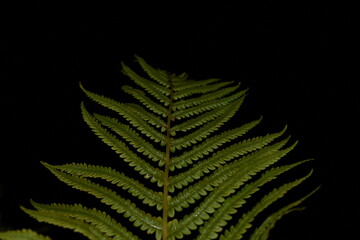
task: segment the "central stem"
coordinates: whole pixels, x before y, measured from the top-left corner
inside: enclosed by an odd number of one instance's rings
[[[167,131],[166,136],[167,134],[166,141],[166,150],[164,175],[163,188],[163,209],[162,224],[163,222],[162,229],[162,238],[163,240],[167,240],[169,235],[168,223],[169,201],[168,196],[169,174],[170,164],[171,142],[171,123],[172,115],[173,93],[173,84],[171,78],[172,77],[169,77],[170,89],[170,97],[169,101],[170,101],[168,108],[167,119],[166,127]]]

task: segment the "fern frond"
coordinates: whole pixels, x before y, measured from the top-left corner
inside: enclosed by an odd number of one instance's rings
[[[52,204],[50,205],[37,203],[31,200],[31,203],[39,213],[40,212],[45,213],[50,215],[67,217],[79,220],[91,224],[91,226],[101,232],[108,237],[112,237],[116,239],[128,239],[130,240],[135,239],[139,238],[130,232],[127,229],[104,212],[98,210],[94,208],[93,209],[89,209],[85,207],[80,204],[71,205],[61,204]]]
[[[190,117],[215,108],[217,107],[221,107],[225,106],[234,101],[240,98],[239,102],[243,101],[246,90],[245,90],[238,92],[230,96],[219,99],[217,99],[197,105],[193,107],[188,108],[179,110],[174,112],[172,115],[173,118],[180,120],[180,119]]]
[[[214,151],[220,147],[224,144],[244,135],[258,124],[259,124],[262,118],[259,119],[246,124],[244,124],[240,127],[230,130],[226,131],[207,139],[200,144],[195,146],[190,150],[178,156],[173,157],[170,165],[170,169],[173,170],[175,169],[175,164],[180,164],[178,165],[179,169],[183,164],[182,162],[185,161],[189,164],[191,164],[193,160],[198,160],[209,154]]]
[[[243,214],[242,218],[239,221],[235,226],[231,226],[229,230],[226,230],[224,234],[220,236],[220,240],[235,239],[242,239],[243,235],[247,230],[247,229],[251,227],[251,224],[255,217],[266,208],[277,200],[283,197],[286,193],[292,189],[297,186],[309,177],[312,173],[312,170],[310,173],[303,177],[292,182],[283,185],[278,188],[276,188],[266,195],[248,212]]]
[[[147,93],[148,93],[161,102],[166,106],[168,106],[170,102],[169,98],[165,97],[170,95],[171,91],[166,87],[164,87],[152,81],[146,79],[140,76],[123,63],[122,64],[123,73],[129,77],[131,79],[138,85],[145,89]]]
[[[181,110],[179,109],[184,109],[198,105],[208,102],[215,100],[213,99],[218,99],[235,91],[235,90],[239,88],[240,84],[240,83],[235,86],[230,87],[218,90],[219,91],[209,93],[201,96],[175,102],[172,109],[174,111]]]
[[[196,164],[188,170],[173,177],[170,181],[170,186],[180,189],[192,182],[202,177],[203,175],[212,171],[229,161],[233,159],[244,155],[254,151],[263,147],[270,143],[270,141],[264,137],[265,138],[256,138],[251,141],[246,141],[245,144],[237,144],[220,151],[212,155],[213,156]]]
[[[245,98],[240,98],[239,100],[229,104],[229,106],[219,107],[213,109],[198,116],[199,117],[192,118],[178,125],[174,126],[170,131],[175,132],[171,135],[175,135],[174,133],[178,131],[186,132],[188,130],[202,125],[208,122],[220,118],[218,117],[225,119],[222,121],[226,122],[228,117],[227,114],[228,114],[227,110],[232,109],[231,111],[237,111],[240,107],[244,99]]]
[[[158,114],[163,117],[165,117],[167,116],[167,112],[166,108],[165,108],[159,104],[156,103],[146,96],[144,92],[138,89],[125,85],[122,88],[123,91],[131,95],[136,99],[139,101],[146,107],[153,112]]]
[[[169,87],[170,87],[169,79],[167,74],[164,74],[160,71],[156,69],[155,69],[144,61],[144,59],[136,55],[136,59],[144,71],[154,80],[160,84],[168,88]]]
[[[134,167],[135,170],[140,172],[141,175],[151,176],[151,182],[157,182],[159,186],[162,186],[163,182],[162,174],[163,174],[160,170],[153,167],[149,164],[140,158],[134,153],[122,142],[116,138],[100,125],[96,119],[87,112],[83,104],[81,106],[83,117],[87,124],[91,127],[95,134],[99,136],[103,141],[105,143],[111,147],[116,152],[127,162],[129,162],[129,165]]]
[[[141,230],[147,230],[148,233],[152,233],[161,228],[161,221],[157,218],[152,216],[152,215],[141,210],[133,203],[129,200],[121,197],[113,191],[109,189],[98,184],[94,183],[87,179],[73,175],[67,174],[60,171],[48,164],[44,164],[59,180],[65,183],[74,188],[88,193],[94,196],[113,209],[122,214],[132,222],[134,222],[134,226],[141,226]]]
[[[205,124],[195,131],[183,137],[172,140],[171,151],[180,150],[183,148],[188,147],[200,141],[201,141],[213,132],[217,130],[233,116],[242,103],[244,98],[242,97],[237,101],[232,104],[228,107],[226,109],[223,115],[222,116],[217,118],[212,121]]]
[[[236,157],[241,156],[253,151],[261,148],[267,145],[277,138],[281,136],[285,132],[286,126],[282,131],[278,133],[270,134],[264,137],[258,137],[251,139],[245,140],[236,144],[234,144],[224,149],[217,152],[211,157],[196,165],[189,170],[175,177],[171,180],[175,182],[179,179],[184,178],[184,176],[189,175],[196,176],[195,172],[198,171],[195,169],[202,169],[202,172],[208,172],[209,169],[213,169],[214,167],[224,163]],[[183,154],[183,155],[173,160],[173,164],[178,168],[186,166],[193,163],[193,160],[197,161],[203,157],[199,156],[198,158],[194,159],[187,154]]]
[[[308,162],[308,159],[300,162],[292,164],[279,167],[275,167],[268,170],[257,180],[246,185],[239,191],[234,195],[227,199],[221,203],[221,207],[217,209],[212,218],[207,221],[199,230],[201,234],[198,236],[197,240],[214,239],[218,237],[218,232],[222,231],[223,227],[228,223],[226,222],[232,219],[232,215],[236,213],[238,208],[242,207],[246,203],[246,199],[252,196],[251,195],[260,190],[260,187],[271,181],[275,179],[280,175],[298,166],[303,163]],[[234,182],[234,178],[229,180]]]
[[[190,118],[190,119],[180,124],[175,126],[171,129],[173,137],[174,136],[175,136],[177,131],[178,132],[180,131],[184,132],[202,125],[217,118],[223,114],[226,110],[226,108],[214,108],[213,110],[206,112],[194,118]]]
[[[164,121],[153,114],[147,111],[140,106],[135,104],[132,104],[128,103],[127,105],[126,103],[126,108],[142,119],[156,127],[161,129],[162,132],[166,131],[166,125]]]
[[[143,203],[147,204],[150,206],[155,206],[156,204],[158,210],[161,210],[162,206],[162,193],[156,192],[146,187],[138,181],[126,176],[124,173],[118,172],[113,169],[109,167],[98,166],[83,164],[67,164],[54,166],[49,164],[43,163],[46,166],[50,166],[59,170],[65,172],[69,174],[74,175],[85,178],[99,178],[107,181],[123,189],[128,191],[129,193],[143,201]]]
[[[5,240],[51,240],[51,238],[50,237],[39,234],[36,232],[32,230],[28,229],[23,229],[21,230],[12,230],[4,232],[0,232],[0,239]]]
[[[174,226],[175,233],[180,230],[185,232],[198,228],[194,225],[203,225],[205,220],[205,227],[207,226],[206,222],[212,226],[206,229],[211,232],[205,233],[203,228],[199,237],[202,239],[214,239],[212,238],[206,238],[212,236],[217,236],[216,232],[221,231],[222,230],[221,226],[227,223],[223,220],[232,218],[228,215],[237,212],[233,209],[240,207],[245,201],[245,199],[250,197],[253,193],[257,191],[259,187],[272,180],[282,173],[300,164],[298,163],[281,168],[274,168],[265,173],[256,181],[246,185],[232,197],[228,198],[225,198],[234,193],[236,189],[245,184],[246,181],[250,180],[251,176],[239,173],[239,176],[230,177],[221,184],[212,190],[209,194],[191,214],[187,215]],[[215,212],[215,214],[210,219],[210,214]],[[225,218],[220,218],[224,215],[225,213]],[[220,226],[216,225],[220,222]],[[226,214],[226,209],[229,211]]]
[[[111,238],[107,236],[96,228],[95,226],[84,221],[76,219],[66,216],[55,214],[49,214],[48,212],[44,212],[33,210],[27,209],[23,207],[20,208],[26,213],[40,222],[44,222],[56,225],[61,227],[70,229],[76,232],[80,233],[86,237],[91,240],[111,240]]]
[[[218,82],[221,80],[217,78],[210,78],[212,79],[200,80],[188,80],[180,82],[178,82],[174,83],[174,91],[178,91],[188,89],[205,86],[206,85]]]
[[[152,144],[142,138],[133,130],[127,125],[120,123],[117,119],[97,114],[94,114],[94,117],[103,125],[109,128],[118,134],[118,135],[126,140],[134,147],[140,152],[147,156],[152,160],[157,162],[160,161],[160,166],[164,165],[165,154],[162,152],[154,148]]]
[[[136,171],[128,173],[122,169],[114,169],[110,167],[77,163],[58,165],[42,164],[61,181],[73,188],[89,194],[114,212],[110,213],[80,204],[42,204],[31,201],[34,209],[21,208],[28,214],[39,221],[71,229],[82,234],[92,240],[102,240],[139,239],[131,224],[138,230],[154,235],[156,240],[168,240],[183,239],[186,234],[196,238],[194,230],[198,233],[197,239],[241,239],[251,226],[257,216],[269,206],[309,177],[311,173],[292,182],[273,187],[269,186],[268,190],[262,188],[284,173],[307,161],[277,166],[278,162],[294,148],[297,142],[287,145],[290,137],[283,138],[286,128],[278,132],[245,138],[242,137],[261,122],[261,118],[233,128],[222,128],[239,110],[247,93],[247,89],[243,90],[233,81],[226,82],[215,79],[197,81],[189,79],[187,73],[173,74],[153,67],[136,55],[137,62],[148,76],[141,76],[122,62],[123,73],[139,87],[123,86],[122,90],[136,99],[139,103],[122,103],[87,90],[80,84],[82,90],[92,101],[120,115],[113,117],[88,112],[81,102],[81,112],[84,120],[97,137],[118,154],[122,162],[118,166],[126,164]],[[252,231],[251,240],[265,240],[278,219],[288,213],[299,209],[298,205],[313,193],[282,208],[271,215],[256,229]],[[0,239],[11,240],[30,240],[34,239],[49,240],[49,238],[27,230],[0,233]],[[242,208],[255,194],[261,194],[261,190],[264,194],[256,204],[250,204],[248,208]],[[128,224],[117,222],[116,217],[120,214]],[[231,219],[239,215],[241,219]]]
[[[202,196],[208,195],[208,192],[214,191],[214,187],[218,186],[228,179],[232,176],[236,175],[238,179],[244,182],[250,179],[254,175],[275,163],[289,152],[295,147],[295,144],[283,150],[278,150],[289,140],[287,139],[247,155],[239,159],[218,168],[209,175],[184,190],[172,199],[169,205],[177,211],[181,211],[183,207],[188,207],[189,203],[193,203]]]
[[[256,171],[260,171],[259,169],[255,170],[243,170],[242,172],[236,169],[236,176],[230,175],[222,180],[215,188],[211,189],[210,193],[200,204],[192,213],[184,217],[174,228],[177,231],[185,229],[185,231],[191,229],[195,229],[194,225],[199,225],[203,224],[203,221],[208,219],[210,214],[214,212],[218,208],[223,205],[226,197],[235,192],[236,189],[243,185],[252,178]],[[181,204],[173,209],[178,210],[185,206]],[[200,195],[207,195],[203,190]],[[192,203],[195,199],[193,200],[187,202]]]
[[[197,86],[192,87],[177,91],[174,94],[174,100],[176,100],[187,97],[197,94],[203,94],[215,91],[220,89],[233,83],[234,82],[218,82],[220,83],[216,83],[209,85],[202,85],[201,87]]]
[[[267,217],[265,221],[257,228],[255,230],[250,237],[250,240],[264,240],[268,239],[270,231],[275,226],[276,222],[282,218],[284,216],[294,211],[297,211],[305,209],[303,208],[298,207],[299,205],[319,190],[320,187],[318,187],[304,197],[282,208],[276,212]]]
[[[156,142],[160,142],[164,146],[166,141],[166,136],[165,136],[154,129],[137,115],[136,112],[132,111],[133,107],[130,107],[125,104],[119,103],[113,100],[91,92],[87,90],[80,85],[81,88],[87,96],[96,102],[103,106],[115,111],[124,117],[132,126],[136,127],[139,131]],[[84,108],[82,103],[82,109]]]

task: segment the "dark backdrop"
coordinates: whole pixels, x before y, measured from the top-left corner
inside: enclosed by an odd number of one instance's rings
[[[33,226],[35,221],[30,219],[18,209],[19,204],[29,206],[28,199],[51,202],[62,196],[59,192],[66,191],[69,199],[73,192],[59,182],[40,165],[39,161],[55,163],[114,157],[110,151],[94,137],[82,120],[78,106],[85,97],[78,87],[79,80],[90,90],[121,99],[120,86],[126,83],[126,78],[119,72],[122,60],[132,67],[135,53],[153,65],[175,73],[188,72],[193,80],[217,77],[227,80],[242,81],[243,87],[251,88],[243,110],[250,120],[264,115],[264,130],[277,131],[287,124],[291,135],[300,141],[294,158],[316,158],[310,165],[316,170],[310,187],[322,184],[321,190],[305,203],[307,210],[284,218],[273,232],[273,239],[330,239],[352,237],[359,223],[358,188],[357,122],[354,117],[359,113],[359,96],[355,82],[358,78],[357,49],[354,36],[359,26],[355,24],[355,9],[343,2],[332,5],[326,1],[238,1],[210,3],[194,1],[190,4],[176,3],[171,4],[155,1],[109,4],[64,5],[14,6],[1,8],[1,65],[5,67],[0,72],[1,140],[1,157],[0,180],[1,185],[0,212],[2,226],[15,228]]]

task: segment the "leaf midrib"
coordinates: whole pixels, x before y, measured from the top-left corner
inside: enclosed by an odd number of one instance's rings
[[[168,75],[169,81],[170,86],[168,87],[170,88],[169,103],[167,112],[166,135],[166,150],[165,157],[164,174],[163,183],[164,181],[163,190],[163,204],[162,227],[162,238],[163,240],[167,240],[169,235],[168,217],[169,207],[169,187],[168,189],[170,180],[169,182],[170,163],[171,145],[171,141],[172,139],[171,134],[171,130],[172,112],[174,96],[174,88],[172,80],[170,76],[171,75]]]

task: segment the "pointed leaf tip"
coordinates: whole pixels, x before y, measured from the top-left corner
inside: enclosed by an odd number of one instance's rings
[[[55,169],[56,167],[45,162],[41,162],[41,164],[49,170],[51,171]]]
[[[82,91],[86,94],[87,94],[88,90],[86,90],[81,82],[79,80],[79,86]]]
[[[138,62],[142,60],[144,59],[139,56],[140,55],[134,54],[134,56]]]
[[[40,161],[41,164],[46,167],[48,166],[52,166],[51,165],[43,161]]]

